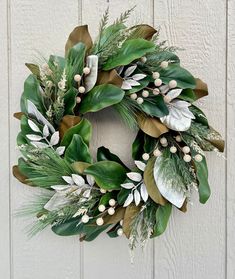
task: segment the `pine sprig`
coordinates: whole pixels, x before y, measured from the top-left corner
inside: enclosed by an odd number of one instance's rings
[[[121,13],[120,17],[115,20],[114,23],[115,24],[125,23],[126,21],[129,17],[132,12],[136,7],[136,5],[134,6],[130,9],[129,9],[126,11],[122,13]]]

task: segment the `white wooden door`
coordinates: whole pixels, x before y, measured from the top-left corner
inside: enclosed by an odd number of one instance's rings
[[[234,173],[235,103],[235,68],[234,64],[235,48],[235,0],[108,0],[39,0],[0,0],[0,83],[1,87],[0,100],[0,129],[1,133],[0,156],[1,163],[0,172],[0,278],[5,279],[90,279],[98,278],[165,279],[235,279],[235,273],[235,177]],[[31,239],[27,238],[24,229],[29,221],[25,221],[14,216],[15,211],[30,199],[36,190],[19,184],[11,175],[11,166],[17,162],[18,152],[15,147],[15,139],[19,129],[19,122],[12,118],[12,113],[19,110],[19,100],[24,80],[28,73],[24,63],[38,60],[42,55],[46,57],[52,53],[63,54],[64,44],[69,33],[76,25],[88,23],[92,35],[96,35],[100,18],[108,5],[110,9],[110,19],[115,18],[123,11],[137,4],[129,23],[145,22],[161,28],[161,38],[168,40],[169,44],[184,48],[180,55],[184,66],[209,84],[210,96],[200,105],[206,112],[213,127],[220,131],[227,141],[226,160],[209,153],[208,159],[212,196],[205,206],[199,204],[196,197],[187,214],[175,211],[165,234],[149,243],[144,252],[137,250],[134,264],[130,263],[127,241],[123,238],[112,240],[105,236],[100,237],[92,243],[80,243],[77,237],[62,238],[53,234],[49,229]],[[94,126],[93,137],[93,150],[102,145],[109,147],[113,152],[119,154],[126,163],[131,163],[128,153],[134,135],[109,111],[90,118]]]

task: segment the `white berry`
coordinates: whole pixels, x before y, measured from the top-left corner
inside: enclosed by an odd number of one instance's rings
[[[143,98],[139,97],[138,99],[137,97],[137,102],[139,105],[143,103],[144,102]]]
[[[170,97],[166,95],[167,96],[163,96],[165,97],[163,98],[165,103],[170,103],[171,99]]]
[[[177,152],[177,148],[175,146],[171,146],[170,149],[171,154],[172,153],[176,153]]]
[[[90,74],[90,68],[89,67],[85,67],[83,70],[83,73],[86,75]]]
[[[157,80],[156,78],[154,82],[155,86],[157,86],[158,87],[162,85],[162,81],[159,77]]]
[[[177,82],[175,80],[171,80],[169,83],[169,86],[172,90],[172,88],[176,88],[177,86]]]
[[[74,81],[79,82],[81,81],[81,76],[78,74],[77,73],[74,77]]]
[[[96,220],[96,224],[99,226],[102,226],[104,223],[104,221],[102,217],[101,217]]]
[[[119,222],[122,227],[123,224],[123,219]]]
[[[183,152],[185,153],[189,153],[190,152],[190,148],[188,146],[184,146],[182,149]]]
[[[186,162],[190,162],[191,160],[191,156],[187,154],[185,154],[183,158],[184,161]]]
[[[177,142],[181,142],[182,140],[181,136],[179,135],[178,134],[175,138]]]
[[[142,156],[143,160],[147,161],[148,159],[149,161],[149,157],[150,157],[148,153],[144,153]]]
[[[153,79],[158,79],[160,76],[159,72],[153,72],[152,75]]]
[[[80,103],[81,102],[81,98],[79,97],[77,97],[76,100],[77,103]]]
[[[157,157],[161,156],[161,151],[159,149],[155,149],[153,153],[154,156]]]
[[[78,88],[79,93],[85,93],[85,87],[81,86]]]
[[[160,65],[162,69],[163,68],[167,68],[169,64],[167,61],[162,61]]]
[[[104,212],[106,208],[105,205],[101,204],[102,205],[99,205],[98,209],[100,212]]]
[[[116,202],[114,199],[110,199],[109,202],[110,207],[111,206],[115,206]]]
[[[138,99],[137,98],[137,94],[135,93],[134,93],[130,95],[130,98],[134,100]]]
[[[155,88],[153,91],[153,95],[159,95],[160,91],[158,88]]]
[[[120,236],[124,235],[123,234],[123,229],[121,228],[120,227],[117,231],[117,235]]]
[[[149,92],[147,90],[143,90],[142,95],[143,97],[147,98],[149,96]]]
[[[142,58],[141,56],[141,61],[142,63],[146,63],[147,59],[144,55]]]
[[[86,213],[85,215],[83,215],[81,219],[82,223],[88,223],[89,221],[89,217]]]
[[[104,189],[100,188],[100,192],[103,194],[105,194],[107,191]]]
[[[201,162],[203,158],[201,154],[196,154],[195,157],[195,161],[200,162]]]
[[[160,142],[162,145],[166,145],[168,143],[166,138],[164,137],[163,136],[160,140]]]
[[[110,215],[114,215],[115,211],[116,210],[112,207],[111,206],[108,210],[108,214]]]

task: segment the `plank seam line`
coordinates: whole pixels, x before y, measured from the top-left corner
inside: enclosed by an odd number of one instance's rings
[[[7,107],[8,113],[8,156],[9,162],[8,160],[9,168],[8,180],[9,182],[9,191],[8,189],[9,197],[9,227],[9,260],[10,268],[9,266],[10,275],[10,279],[13,279],[13,265],[13,257],[12,232],[12,215],[11,208],[12,210],[11,195],[12,191],[11,190],[11,164],[10,157],[11,159],[10,144],[10,135],[11,137],[10,130],[10,103],[11,97],[10,99],[11,85],[11,0],[6,0],[7,6],[7,68],[8,72],[7,77],[8,102],[8,109]]]

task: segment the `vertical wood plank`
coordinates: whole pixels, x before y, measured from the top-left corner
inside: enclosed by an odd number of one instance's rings
[[[235,100],[234,96],[235,86],[235,82],[234,78],[235,74],[235,63],[234,59],[235,53],[235,16],[234,18],[235,10],[235,1],[228,0],[227,10],[228,16],[228,26],[227,59],[227,99],[227,279],[231,279],[235,278],[235,268],[234,264],[235,260],[235,228],[234,224],[235,220],[235,190],[234,186],[235,178],[234,166],[235,158],[235,152],[234,148],[235,144],[235,121],[234,123],[235,115]]]
[[[208,154],[209,176],[212,192],[212,196],[206,205],[199,204],[197,195],[193,198],[194,206],[189,208],[189,212],[185,214],[175,210],[173,216],[167,230],[166,234],[155,240],[155,278],[183,279],[190,278],[194,279],[201,278],[225,278],[225,186],[225,161],[214,154]],[[205,111],[212,126],[221,132],[225,136],[225,93],[226,72],[225,68],[226,54],[225,48],[226,42],[226,1],[219,0],[215,1],[210,0],[206,1],[168,0],[154,0],[155,8],[155,26],[161,26],[162,32],[162,38],[168,40],[169,44],[181,47],[187,50],[179,53],[182,60],[182,65],[189,69],[196,76],[200,77],[208,83],[210,94],[200,106]]]
[[[11,45],[11,66],[10,115],[19,110],[19,101],[21,93],[23,89],[23,82],[29,73],[24,64],[26,62],[38,62],[38,58],[47,57],[51,54],[64,54],[64,45],[68,35],[77,24],[78,20],[78,0],[64,1],[59,2],[55,0],[49,1],[23,0],[25,1],[11,0],[11,32],[12,36]],[[13,267],[12,265],[14,279],[43,279],[47,278],[54,279],[79,279],[80,249],[78,237],[68,238],[59,237],[52,233],[49,229],[31,239],[26,236],[24,229],[29,223],[20,218],[14,218],[12,223]],[[23,204],[29,202],[36,192],[36,189],[22,185],[12,177],[11,186],[12,214]],[[15,163],[19,154],[15,149],[16,144],[15,140],[19,129],[19,122],[11,117],[10,134],[11,132],[11,164]]]
[[[137,279],[152,278],[153,256],[152,243],[150,242],[144,253],[138,250],[136,251],[135,262],[132,266],[128,251],[128,242],[123,238],[111,239],[104,234],[91,243],[84,243],[84,278],[88,279],[99,278],[107,279],[111,277],[115,279],[118,278],[135,278]],[[109,147],[111,151],[120,156],[121,159],[129,165],[131,164],[131,144],[135,136],[121,121],[118,116],[115,116],[111,110],[106,110],[89,117],[93,125],[93,138],[91,143],[93,154],[98,147],[102,145]],[[100,19],[109,3],[110,19],[112,20],[119,16],[120,13],[132,7],[136,4],[137,6],[128,22],[132,25],[141,22],[152,23],[152,1],[148,0],[144,1],[124,1],[112,0],[108,1],[98,0],[94,1],[86,0],[82,2],[82,14],[83,24],[88,24],[93,37],[97,35]]]
[[[0,217],[1,222],[0,239],[0,252],[1,256],[0,267],[0,273],[3,278],[10,279],[10,226],[9,222],[10,218],[9,209],[9,204],[10,200],[9,193],[9,147],[9,125],[8,118],[9,120],[8,99],[8,48],[9,44],[8,31],[8,0],[0,1],[1,20],[0,29],[0,51],[1,55],[0,62],[0,82],[1,86],[0,103],[0,109],[1,119],[0,123],[1,139],[0,149],[1,159],[0,175],[1,179],[0,194],[0,202],[1,206]]]

